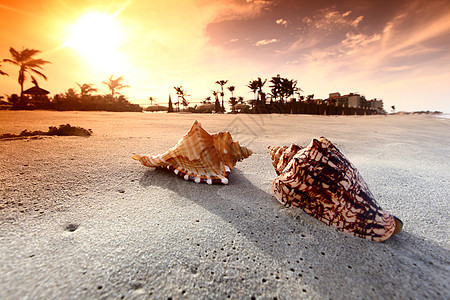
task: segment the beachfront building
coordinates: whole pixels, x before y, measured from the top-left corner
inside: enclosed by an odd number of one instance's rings
[[[339,92],[329,93],[329,98],[325,99],[326,103],[331,104],[338,106],[352,108],[367,108],[376,110],[379,112],[383,112],[383,101],[375,99],[371,100],[366,100],[365,96],[360,95],[355,93],[350,93],[346,95],[341,95]]]
[[[40,108],[44,109],[49,108],[50,104],[50,100],[48,96],[47,96],[50,92],[46,90],[41,88],[37,85],[36,85],[24,91],[23,92],[23,97],[25,102],[21,104],[25,106],[23,107],[34,108]]]
[[[348,101],[347,102],[347,106],[351,108],[358,108],[362,107],[361,102],[366,100],[364,99],[366,98],[359,96],[361,95],[357,94],[350,93],[347,97]]]
[[[374,109],[379,113],[384,113],[383,101],[381,100],[377,100],[375,97],[375,99],[367,101],[368,105],[369,108]]]
[[[355,94],[351,93],[347,95],[342,95],[338,92],[334,92],[336,93],[330,93],[328,98],[324,100],[327,102],[325,103],[332,104],[333,104],[337,106],[354,108],[358,108],[362,107],[361,102],[365,100],[364,96],[360,96],[359,94]]]

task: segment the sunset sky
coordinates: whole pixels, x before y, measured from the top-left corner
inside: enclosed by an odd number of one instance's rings
[[[106,86],[101,83],[111,75],[124,77],[124,83],[131,87],[121,91],[134,103],[149,105],[148,97],[152,96],[161,104],[167,102],[169,92],[175,97],[174,86],[183,86],[191,96],[187,99],[193,102],[200,101],[219,88],[215,81],[224,79],[236,87],[235,95],[250,99],[253,95],[246,86],[250,80],[260,77],[269,79],[277,74],[297,81],[305,95],[314,94],[316,98],[325,98],[332,92],[364,94],[368,99],[383,99],[387,112],[393,104],[398,111],[431,110],[450,111],[450,0],[407,1],[399,0],[315,0],[220,0],[216,1],[198,0],[150,0],[146,1],[54,0],[27,1],[23,0],[1,0],[0,5],[0,59],[10,58],[9,48],[31,48],[43,51],[37,57],[53,62],[42,67],[49,80],[38,79],[40,86],[55,94],[77,87],[76,83],[93,83],[100,93],[107,93]],[[0,68],[10,76],[0,76],[0,95],[20,93],[16,67],[4,62]],[[25,89],[33,86],[29,80],[25,84]],[[264,90],[269,92],[268,82]]]

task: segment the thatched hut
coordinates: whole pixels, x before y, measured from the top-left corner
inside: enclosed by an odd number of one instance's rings
[[[50,92],[36,85],[28,89],[23,92],[23,95],[27,95],[27,99],[28,105],[29,105],[36,108],[46,108],[50,103],[48,96],[47,96]]]

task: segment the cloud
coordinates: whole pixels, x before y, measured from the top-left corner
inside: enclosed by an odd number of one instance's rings
[[[264,40],[260,40],[254,44],[256,45],[254,46],[263,46],[278,42],[280,40],[276,39],[265,39]]]
[[[318,14],[314,16],[312,20],[308,18],[304,19],[307,23],[312,23],[315,27],[315,28],[327,30],[334,30],[345,27],[358,27],[359,23],[363,20],[364,16],[359,16],[355,18],[351,18],[352,11],[341,12],[337,10],[334,10],[329,8],[325,8],[320,10]]]
[[[208,10],[211,12],[213,17],[212,22],[219,22],[231,20],[238,20],[253,19],[259,16],[264,12],[268,10],[272,5],[273,7],[273,2],[269,1],[259,0],[248,0],[243,3],[242,1],[232,0],[220,0],[216,1],[202,0],[192,0],[197,7],[197,9],[201,8],[201,11]]]
[[[309,17],[304,17],[302,20],[302,22],[306,24],[308,26],[312,24],[313,20]]]
[[[289,22],[290,21],[288,21],[284,19],[281,18],[276,20],[276,24],[281,25],[285,27],[287,27]]]
[[[384,98],[386,108],[393,104],[399,107],[405,107],[409,110],[426,109],[436,109],[441,110],[449,105],[444,103],[448,97],[448,88],[442,79],[450,75],[448,69],[450,58],[448,51],[450,44],[450,40],[446,38],[450,35],[450,7],[442,1],[429,1],[426,6],[419,1],[414,1],[399,9],[393,17],[384,21],[384,26],[368,28],[359,26],[365,17],[351,18],[352,14],[343,17],[348,18],[347,23],[334,18],[340,14],[330,11],[326,14],[322,13],[317,30],[310,29],[306,34],[317,37],[318,30],[329,29],[332,23],[337,24],[335,31],[330,28],[330,37],[340,37],[331,43],[329,38],[323,37],[314,47],[298,50],[302,44],[297,45],[296,51],[298,55],[291,59],[292,68],[298,68],[301,64],[301,69],[311,73],[315,80],[306,83],[319,90],[320,86],[313,86],[318,82],[326,80],[328,90],[357,91],[365,93],[370,97]],[[318,19],[314,17],[310,28],[315,28]],[[418,100],[424,97],[432,100],[425,102]],[[308,41],[308,35],[302,36],[303,42]],[[433,98],[426,95],[433,92]],[[330,42],[324,46],[325,40]],[[341,36],[341,32],[346,32]]]
[[[341,42],[340,46],[338,51],[347,55],[351,55],[357,52],[361,49],[366,47],[370,44],[380,40],[382,35],[378,34],[374,34],[370,36],[361,33],[357,34],[351,33],[347,33],[346,35],[346,39]]]
[[[414,66],[410,65],[403,65],[399,66],[389,66],[385,68],[384,67],[384,71],[390,73],[395,72],[399,72],[410,71],[414,69]]]
[[[359,23],[364,19],[364,16],[360,16],[358,17],[350,23],[352,25],[350,26],[357,27],[358,27]]]

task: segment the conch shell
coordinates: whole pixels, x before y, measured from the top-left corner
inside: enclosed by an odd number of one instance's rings
[[[286,206],[294,206],[299,207],[312,216],[319,220],[340,230],[355,236],[379,242],[386,240],[393,234],[397,234],[402,228],[402,222],[378,205],[368,187],[357,170],[331,142],[322,136],[319,140],[313,139],[309,146],[303,148],[294,144],[289,147],[285,146],[279,147],[269,147],[273,165],[278,176],[273,180],[272,187],[277,199]]]
[[[134,155],[132,158],[139,161],[144,165],[148,167],[155,167],[166,168],[172,171],[186,180],[191,180],[197,183],[204,182],[209,184],[216,183],[228,184],[228,179],[231,171],[238,161],[250,156],[253,152],[247,148],[239,145],[239,142],[234,142],[229,132],[221,132],[211,135],[202,128],[201,124],[195,121],[189,131],[180,139],[176,145],[164,153],[156,156],[146,155]]]

